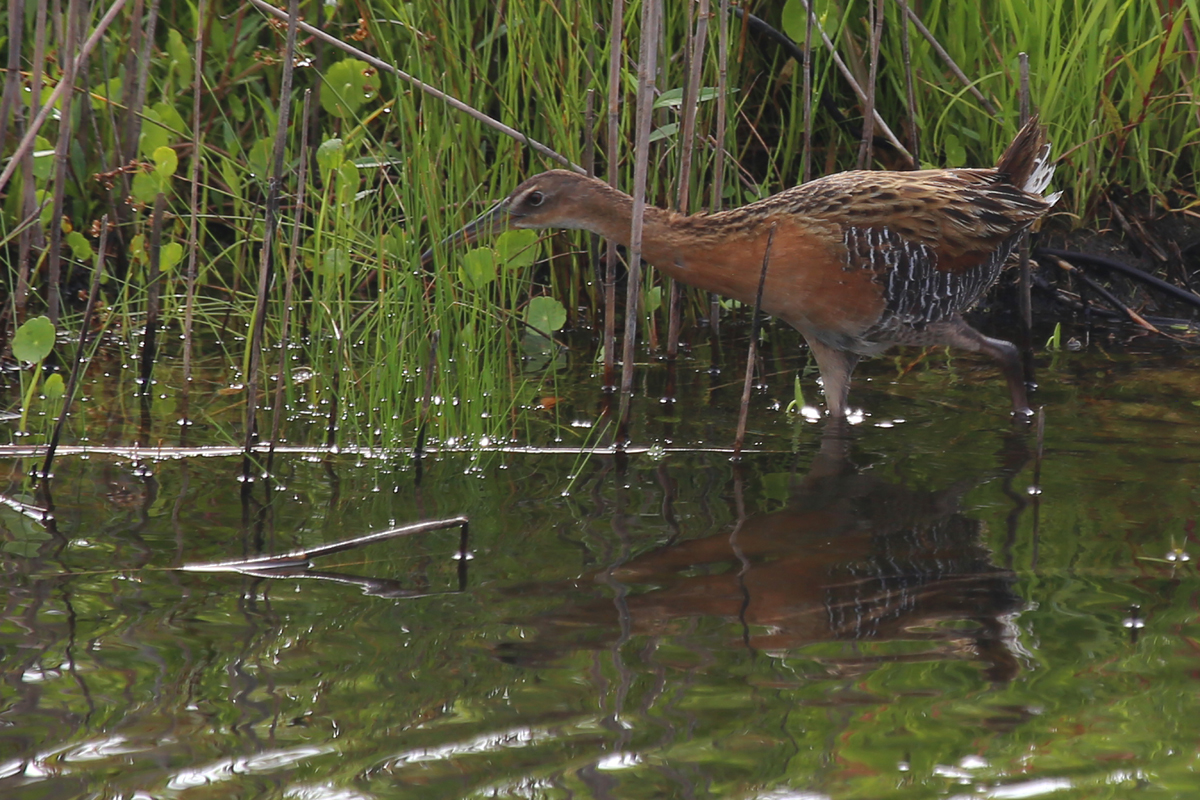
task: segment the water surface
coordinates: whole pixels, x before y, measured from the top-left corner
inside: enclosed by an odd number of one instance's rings
[[[658,361],[644,369],[634,439],[650,451],[584,456],[569,451],[595,440],[600,398],[587,364],[564,375],[548,418],[558,436],[512,444],[562,447],[429,455],[418,473],[408,452],[277,455],[275,482],[242,485],[239,458],[64,454],[54,468],[51,528],[3,506],[3,611],[0,635],[0,794],[7,798],[666,798],[1128,797],[1140,789],[1159,797],[1196,797],[1200,721],[1195,527],[1200,499],[1200,378],[1185,353],[1095,349],[1042,357],[1036,401],[1046,407],[1042,456],[1033,426],[1010,422],[1001,381],[985,361],[881,358],[862,366],[851,399],[868,412],[847,434],[787,414],[795,349],[768,352],[769,387],[755,392],[747,456],[730,462],[741,367],[711,375],[702,356],[680,363],[676,405],[658,402],[668,369]],[[312,573],[276,578],[176,571],[180,565],[304,548],[421,519],[469,515],[469,561],[461,590],[457,530],[420,534],[317,560]],[[33,462],[9,457],[7,498],[35,503],[23,480]],[[154,420],[164,446],[176,443],[173,407]],[[229,444],[216,429],[189,432],[192,443]],[[107,441],[129,442],[119,419]]]

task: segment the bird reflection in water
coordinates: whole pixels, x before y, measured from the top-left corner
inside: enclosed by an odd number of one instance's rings
[[[928,642],[928,648],[873,648],[871,653],[832,657],[824,649],[817,658],[832,674],[852,674],[886,661],[964,659],[980,662],[992,682],[1010,681],[1019,672],[1021,651],[1011,620],[1024,604],[1014,590],[1015,573],[996,564],[983,539],[983,523],[960,512],[962,495],[993,475],[966,478],[938,491],[920,490],[855,469],[849,458],[848,426],[832,423],[808,473],[795,481],[784,510],[747,516],[730,529],[699,539],[675,542],[605,570],[589,572],[575,582],[578,591],[566,607],[523,622],[527,638],[498,646],[497,655],[505,661],[531,666],[546,665],[576,650],[604,648],[628,636],[686,636],[687,621],[713,617],[741,625],[729,644],[777,654],[824,642]],[[1000,477],[1010,478],[1026,460],[1019,441]],[[586,593],[589,585],[621,586],[616,599]],[[519,589],[562,596],[571,590],[559,584]]]

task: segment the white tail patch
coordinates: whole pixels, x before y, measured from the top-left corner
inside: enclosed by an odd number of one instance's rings
[[[1035,159],[1034,168],[1030,176],[1022,188],[1027,192],[1040,195],[1044,193],[1051,181],[1055,171],[1056,165],[1050,161],[1050,153],[1051,147],[1048,143],[1043,146]],[[1061,196],[1061,191],[1045,197],[1048,204],[1053,206]]]

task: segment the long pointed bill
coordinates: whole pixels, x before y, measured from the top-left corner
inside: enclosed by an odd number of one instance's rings
[[[469,244],[474,242],[481,236],[502,230],[509,225],[510,216],[507,199],[497,204],[480,216],[440,242],[440,248],[447,250],[462,244]],[[431,248],[422,254],[421,259],[422,267],[429,267],[433,261],[435,248]]]

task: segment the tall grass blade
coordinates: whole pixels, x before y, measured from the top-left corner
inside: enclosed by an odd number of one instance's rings
[[[156,195],[151,218],[151,239],[147,272],[147,290],[145,328],[143,339],[139,378],[141,385],[140,392],[144,406],[148,405],[152,392],[152,382],[153,368],[157,353],[157,334],[160,323],[160,297],[163,275],[161,264],[163,221],[165,202],[165,194],[160,191]]]
[[[1030,234],[1027,229],[1021,233],[1018,246],[1019,275],[1018,288],[1018,302],[1021,325],[1019,345],[1021,349],[1026,382],[1035,383],[1034,345],[1033,341],[1032,326]],[[1027,53],[1021,51],[1018,55],[1019,67],[1019,104],[1020,112],[1019,123],[1022,129],[1030,117],[1031,105],[1029,78],[1029,59]]]
[[[610,25],[610,53],[608,83],[606,154],[608,182],[613,188],[619,188],[619,164],[621,73],[624,11],[624,0],[612,0],[612,9]],[[615,387],[616,280],[617,245],[609,240],[606,245],[604,291],[604,342],[603,346],[604,370],[603,384],[607,392]]]
[[[901,8],[901,19],[899,24],[901,39],[902,60],[905,80],[906,96],[910,128],[910,138],[913,160],[915,169],[921,169],[920,150],[920,131],[921,125],[918,112],[909,31],[909,9],[908,0],[898,0]]]
[[[716,112],[715,149],[713,164],[713,181],[711,207],[712,212],[720,211],[723,205],[725,169],[725,144],[727,121],[728,65],[728,38],[729,0],[720,0],[718,12],[719,16],[718,31],[718,66]],[[709,321],[712,356],[712,366],[715,370],[719,366],[720,306],[718,295],[710,293],[709,300]]]
[[[182,377],[181,401],[183,424],[181,431],[181,438],[186,436],[189,425],[189,404],[192,376],[193,334],[200,245],[199,236],[200,200],[200,176],[203,157],[203,131],[201,106],[204,68],[204,34],[208,8],[208,0],[199,0],[198,4],[194,37],[194,56],[192,123],[192,165],[190,183],[188,250],[188,261],[185,274],[185,302],[183,332]]]
[[[400,78],[416,88],[438,99],[484,124],[528,146],[545,157],[550,158],[567,168],[583,174],[584,170],[564,156],[545,145],[483,113],[443,91],[421,81],[392,65],[344,42],[315,27],[299,21],[299,26],[306,34],[346,52],[381,70]],[[287,13],[270,5],[263,0],[249,0],[260,10],[282,19],[286,19]]]
[[[895,0],[901,5],[902,10],[917,29],[935,51],[947,67],[988,113],[992,118],[1000,115],[993,105],[966,74],[925,25],[918,15],[911,7],[906,0]]]
[[[305,90],[300,121],[301,133],[295,212],[290,243],[282,313],[280,339],[280,353],[274,398],[272,405],[272,421],[266,471],[268,475],[272,474],[273,460],[278,441],[284,402],[284,389],[288,379],[287,362],[290,346],[289,340],[296,266],[300,250],[300,234],[305,213],[309,151],[309,118],[311,90]]]
[[[813,22],[815,30],[819,33],[825,46],[838,70],[864,107],[869,105],[867,94],[843,60],[832,40],[828,36],[820,22],[814,18]],[[880,132],[898,153],[912,161],[911,155],[877,111],[871,111],[874,125],[878,127]],[[812,14],[809,0],[800,0],[807,13]],[[753,15],[746,14],[748,18]]]
[[[7,40],[8,52],[3,93],[0,97],[0,153],[4,152],[5,141],[8,131],[10,114],[20,114],[20,103],[16,102],[19,97],[18,86],[20,76],[19,72],[24,34],[24,13],[25,3],[21,0],[8,0],[8,29]]]
[[[649,160],[650,131],[653,106],[661,11],[661,0],[644,0],[638,71],[638,88],[635,145],[635,170],[631,235],[625,316],[626,321],[624,337],[617,438],[622,444],[628,443],[634,374],[639,303],[641,298],[641,253]]]
[[[868,22],[870,29],[869,54],[869,70],[866,102],[864,112],[863,130],[858,157],[858,169],[865,169],[870,165],[873,153],[874,130],[879,54],[882,35],[884,17],[881,0],[868,0]]]
[[[85,364],[90,362],[90,358],[85,357],[86,345],[99,295],[100,284],[103,274],[107,250],[108,228],[108,218],[105,214],[101,219],[100,236],[90,288],[81,323],[77,346],[64,394],[62,408],[46,448],[41,474],[43,478],[49,480],[57,447],[73,402],[79,379]]]
[[[810,4],[805,6],[805,37],[803,47],[804,60],[802,65],[803,73],[802,79],[803,109],[803,146],[801,166],[802,182],[807,183],[812,179],[813,115],[813,70],[812,37],[815,20],[815,12]]]
[[[700,93],[710,11],[710,0],[700,0],[696,16],[694,36],[688,30],[690,60],[683,102],[684,115],[680,135],[680,149],[679,186],[677,198],[677,208],[682,214],[690,211],[690,184],[696,129],[696,119],[700,101]],[[672,279],[668,311],[669,323],[668,327],[667,358],[673,361],[677,356],[681,322],[681,283]]]
[[[733,450],[733,460],[740,460],[743,447],[748,417],[748,411],[755,367],[758,360],[758,341],[760,332],[762,299],[776,227],[773,223],[768,233],[752,317],[750,342],[748,348],[747,363],[744,379],[743,389]]]
[[[20,142],[9,157],[8,163],[0,175],[0,191],[6,186],[21,159],[31,152],[37,134],[66,89],[65,84],[61,82],[55,86],[43,105],[38,106],[41,81],[40,77],[44,60],[44,44],[39,42],[39,55],[35,57],[33,87],[31,97],[33,104],[33,117]],[[80,49],[75,59],[76,67],[87,59],[125,3],[125,0],[115,0],[109,9]],[[38,25],[44,42],[44,8],[45,0],[40,0],[39,5]]]
[[[267,296],[272,279],[276,232],[278,226],[281,186],[283,179],[286,141],[290,114],[298,16],[298,0],[289,0],[287,37],[277,123],[273,146],[272,165],[267,187],[264,227],[255,309],[249,342],[249,355],[246,379],[247,395],[244,429],[243,477],[249,480],[252,460],[252,448],[258,438],[257,421],[257,405],[260,367],[268,301]]]

